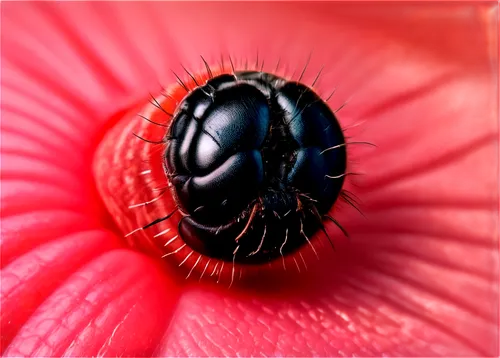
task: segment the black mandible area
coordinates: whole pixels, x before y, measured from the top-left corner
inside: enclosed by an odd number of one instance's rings
[[[164,167],[175,199],[185,217],[179,222],[179,235],[194,250],[213,258],[242,263],[263,263],[287,254],[309,243],[309,238],[322,227],[323,215],[327,213],[338,197],[342,188],[346,166],[345,138],[335,115],[324,101],[312,90],[301,83],[289,81],[268,73],[251,71],[220,75],[211,79],[188,94],[177,108],[166,138],[167,145],[164,157]]]

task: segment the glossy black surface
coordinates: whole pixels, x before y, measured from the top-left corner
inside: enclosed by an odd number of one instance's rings
[[[196,251],[215,258],[244,263],[263,263],[292,252],[303,245],[321,226],[322,215],[327,213],[339,195],[344,178],[331,179],[325,176],[341,176],[346,170],[346,156],[345,145],[323,152],[324,150],[344,143],[344,137],[338,121],[326,103],[306,86],[262,72],[239,72],[234,75],[221,75],[210,80],[190,93],[179,105],[169,130],[164,164],[167,175],[173,185],[173,191],[179,206],[187,216],[179,223],[180,235],[186,243]]]

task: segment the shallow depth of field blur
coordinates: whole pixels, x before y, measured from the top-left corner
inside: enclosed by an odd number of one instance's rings
[[[498,356],[498,237],[499,233],[498,2],[366,2],[88,2],[1,2],[1,130],[0,141],[1,309],[0,316],[1,350],[3,356],[397,356]],[[273,72],[280,60],[280,71],[296,79],[310,55],[311,59],[302,81],[310,84],[324,65],[315,89],[325,98],[336,89],[328,105],[336,109],[342,126],[351,128],[352,140],[374,142],[378,148],[349,147],[355,170],[364,174],[345,184],[359,198],[364,217],[347,205],[336,207],[335,216],[351,235],[348,241],[331,222],[325,228],[335,243],[335,252],[315,236],[321,254],[320,261],[309,255],[300,272],[271,269],[254,279],[242,280],[231,289],[209,280],[198,281],[203,266],[195,267],[189,279],[184,279],[194,262],[188,261],[182,269],[173,264],[184,257],[174,255],[163,260],[126,245],[123,234],[143,224],[145,215],[162,215],[161,205],[130,211],[131,198],[148,201],[154,188],[138,179],[147,162],[130,132],[119,133],[123,141],[109,141],[96,159],[96,150],[113,128],[128,128],[142,122],[134,113],[147,103],[149,94],[174,83],[183,66],[194,72],[205,71],[200,54],[215,68],[222,57],[255,64],[257,52],[264,71]],[[107,163],[115,152],[129,153],[123,159],[95,173],[94,162]]]

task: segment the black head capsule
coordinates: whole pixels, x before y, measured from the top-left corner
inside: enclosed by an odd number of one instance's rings
[[[318,95],[305,85],[262,72],[238,72],[234,75],[219,75],[194,90],[179,104],[167,135],[169,139],[164,158],[164,166],[176,200],[185,217],[179,222],[179,234],[192,249],[213,258],[242,263],[263,263],[290,253],[307,244],[310,237],[322,227],[322,216],[328,212],[338,197],[343,184],[346,167],[345,138],[336,117],[327,105]]]

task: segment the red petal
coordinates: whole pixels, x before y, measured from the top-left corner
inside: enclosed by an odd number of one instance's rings
[[[172,307],[176,300],[176,292],[172,291],[158,267],[143,257],[129,251],[115,250],[96,259],[72,274],[58,289],[47,298],[21,329],[5,353],[8,356],[116,356],[120,355],[133,356],[143,356],[152,354],[169,323]]]
[[[130,106],[161,83],[175,81],[167,69],[200,65],[199,54],[215,62],[223,52],[254,61],[257,49],[271,71],[280,55],[289,72],[300,71],[311,49],[315,49],[304,79],[310,83],[323,63],[327,65],[317,87],[326,97],[335,86],[340,86],[331,103],[334,108],[355,96],[339,114],[344,126],[367,120],[363,134],[353,130],[354,139],[375,142],[379,149],[367,151],[353,145],[350,153],[361,163],[352,168],[369,174],[360,180],[358,194],[365,203],[366,222],[347,208],[337,215],[352,233],[352,244],[339,246],[337,254],[325,258],[292,284],[281,282],[284,294],[268,295],[262,286],[233,298],[225,291],[212,292],[202,288],[186,294],[170,331],[158,316],[172,309],[171,283],[164,284],[156,268],[136,254],[115,251],[99,257],[63,282],[53,295],[30,304],[31,316],[7,310],[18,325],[28,318],[27,325],[10,330],[9,338],[20,328],[7,353],[43,355],[150,354],[163,333],[167,332],[156,354],[189,355],[472,355],[497,353],[497,283],[495,233],[498,229],[497,145],[498,134],[495,71],[497,29],[489,4],[347,4],[211,3],[63,3],[52,4],[10,3],[2,5],[2,144],[2,197],[2,256],[7,251],[8,263],[1,272],[4,287],[4,269],[21,278],[27,277],[22,261],[47,245],[62,245],[63,241],[43,242],[71,232],[68,224],[53,222],[56,212],[82,216],[92,224],[74,223],[81,230],[110,225],[92,189],[90,166],[93,150],[111,113]],[[69,258],[59,255],[47,266],[69,274]],[[91,296],[89,311],[71,310],[80,298]],[[31,224],[19,224],[26,217],[39,224],[42,234],[38,239]],[[31,292],[13,283],[20,297],[31,300]],[[83,265],[92,256],[84,250],[75,254]],[[4,235],[4,222],[11,219],[12,229]],[[11,325],[2,312],[2,328]],[[76,324],[59,325],[63,317]],[[50,291],[60,282],[53,279]],[[11,243],[18,236],[19,246]],[[45,275],[43,267],[36,274]]]

